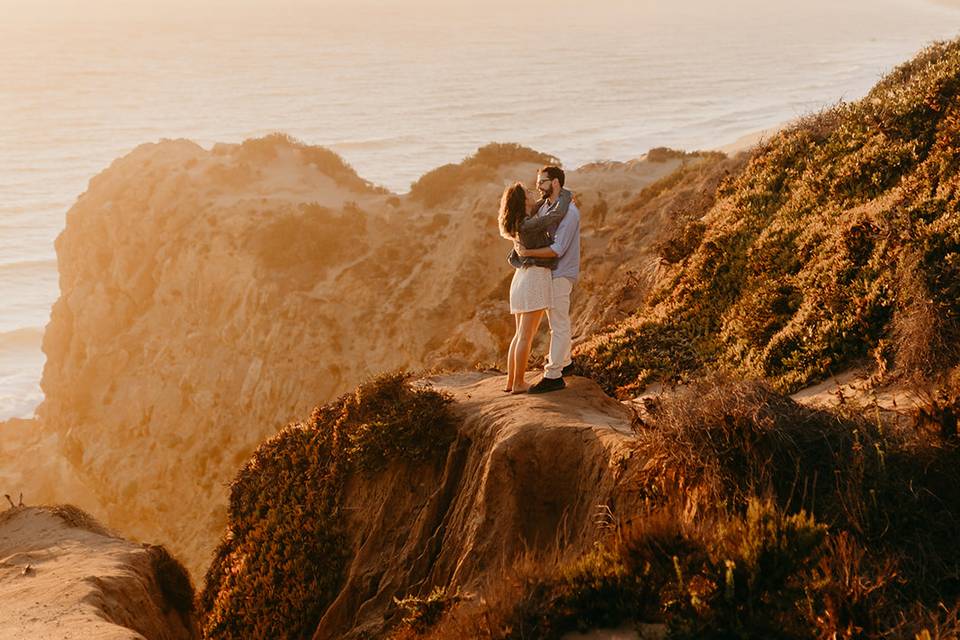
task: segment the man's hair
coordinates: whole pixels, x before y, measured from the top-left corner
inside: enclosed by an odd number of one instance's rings
[[[540,173],[547,176],[550,180],[557,179],[561,187],[564,187],[565,177],[564,171],[560,167],[552,165],[548,165],[540,169]]]

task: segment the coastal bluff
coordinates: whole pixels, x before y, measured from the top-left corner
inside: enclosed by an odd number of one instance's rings
[[[743,158],[661,151],[633,163],[599,163],[575,171],[584,219],[584,268],[575,324],[579,341],[567,390],[544,397],[506,395],[499,390],[503,372],[483,367],[483,335],[507,337],[502,249],[476,229],[502,188],[489,180],[502,170],[505,182],[549,158],[514,145],[494,145],[422,177],[404,197],[365,183],[331,153],[277,136],[206,151],[183,141],[140,148],[98,178],[74,208],[59,244],[63,295],[47,330],[44,404],[30,454],[52,445],[68,462],[54,467],[64,481],[75,471],[89,501],[139,538],[173,540],[193,567],[207,567],[197,606],[199,631],[207,638],[298,637],[569,639],[571,632],[644,633],[652,624],[678,638],[957,637],[960,617],[959,495],[960,335],[960,162],[959,41],[933,45],[882,80],[865,99],[799,120]],[[292,167],[352,200],[281,203]],[[167,165],[151,184],[149,154],[163,146]],[[312,241],[347,238],[347,250]],[[327,271],[303,273],[315,255]],[[265,183],[273,200],[252,194]],[[49,479],[34,491],[58,490]]]
[[[408,194],[397,195],[362,180],[333,153],[276,135],[207,149],[184,139],[141,145],[94,178],[67,215],[65,229],[56,241],[61,290],[44,337],[43,403],[38,409],[38,437],[58,451],[58,475],[75,477],[43,490],[31,485],[26,474],[6,474],[10,493],[21,491],[32,501],[58,501],[61,492],[125,536],[164,543],[198,576],[209,563],[211,551],[226,522],[227,483],[258,445],[288,422],[383,370],[466,369],[500,363],[513,328],[506,301],[511,272],[504,259],[509,247],[497,233],[496,212],[504,185],[531,177],[551,157],[516,145],[488,145],[460,164],[445,166],[423,176]],[[574,307],[575,337],[632,313],[665,270],[653,247],[692,214],[707,209],[716,182],[739,165],[720,154],[665,152],[632,162],[592,164],[567,173],[582,212],[584,273]],[[648,190],[677,172],[667,188]]]

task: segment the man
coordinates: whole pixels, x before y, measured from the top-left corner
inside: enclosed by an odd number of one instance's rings
[[[552,304],[546,311],[551,334],[549,354],[543,377],[529,389],[529,393],[544,393],[565,388],[563,377],[564,369],[571,364],[571,325],[569,312],[571,291],[579,275],[580,247],[580,212],[572,202],[558,227],[551,246],[539,249],[526,249],[518,245],[517,252],[523,258],[558,259],[552,271]],[[555,166],[545,166],[538,172],[537,187],[544,201],[536,215],[545,215],[555,209],[566,178],[563,170]]]

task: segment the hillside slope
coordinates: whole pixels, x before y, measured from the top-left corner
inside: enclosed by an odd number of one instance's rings
[[[960,40],[932,46],[882,80],[864,99],[810,116],[783,130],[759,148],[739,176],[723,182],[675,276],[662,284],[648,305],[623,322],[591,337],[577,352],[582,372],[596,378],[610,392],[629,397],[653,380],[682,380],[719,367],[770,379],[781,389],[795,390],[870,356],[881,372],[891,369],[923,377],[950,369],[960,358],[960,55]]]

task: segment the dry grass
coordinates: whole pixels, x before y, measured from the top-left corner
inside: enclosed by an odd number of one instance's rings
[[[670,396],[654,409],[653,424],[638,426],[635,447],[647,460],[637,480],[651,499],[662,500],[680,492],[688,496],[686,509],[727,509],[742,510],[751,497],[770,494],[781,508],[792,511],[805,507],[832,521],[837,519],[836,484],[844,481],[855,447],[873,448],[875,426],[863,421],[852,423],[831,413],[808,408],[775,391],[763,381],[746,381],[724,376],[691,385]]]
[[[429,625],[399,628],[396,638],[560,638],[565,632],[657,621],[667,625],[672,638],[725,639],[911,638],[926,631],[936,638],[960,631],[955,616],[960,599],[960,560],[954,550],[960,500],[953,487],[960,483],[960,454],[935,431],[917,431],[882,422],[870,408],[845,405],[836,413],[803,407],[765,384],[721,377],[703,381],[662,400],[638,430],[633,463],[625,472],[623,489],[643,499],[644,508],[626,513],[610,510],[592,551],[575,557],[557,550],[549,556],[524,555],[507,563],[472,599],[446,604]]]
[[[909,372],[914,378],[921,380],[935,379],[940,372],[947,370],[957,361],[960,354],[960,328],[951,316],[950,308],[946,308],[941,296],[932,291],[927,278],[927,271],[924,267],[922,255],[914,251],[904,256],[901,263],[901,276],[899,284],[900,302],[893,319],[893,343],[895,363],[901,371]]]

